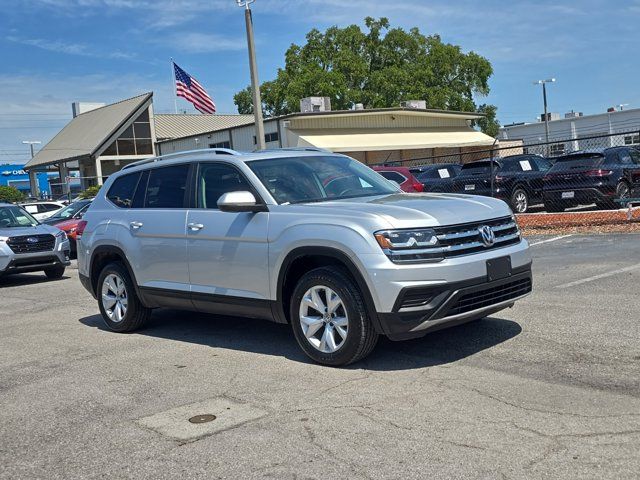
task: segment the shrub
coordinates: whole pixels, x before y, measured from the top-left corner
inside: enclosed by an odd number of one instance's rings
[[[25,200],[25,195],[16,188],[12,186],[0,186],[0,202],[16,203]]]
[[[87,199],[95,197],[100,189],[100,186],[92,186],[79,193],[79,198],[83,199]]]

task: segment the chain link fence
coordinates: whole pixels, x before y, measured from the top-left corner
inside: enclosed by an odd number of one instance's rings
[[[579,224],[625,221],[640,217],[635,209],[640,206],[640,129],[616,134],[587,136],[541,143],[528,143],[516,140],[497,140],[492,147],[409,160],[375,165],[376,169],[405,167],[423,185],[424,191],[447,192],[491,196],[505,200],[517,214],[565,213],[562,217],[545,215],[540,218],[527,220],[521,216],[523,222],[531,221],[540,226],[554,223]]]

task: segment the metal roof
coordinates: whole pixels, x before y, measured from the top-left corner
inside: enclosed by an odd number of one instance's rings
[[[152,93],[145,94],[92,110],[81,114],[74,118],[23,167],[26,169],[65,161],[76,160],[83,157],[94,155],[116,132],[125,123],[142,107],[152,99]]]
[[[193,136],[253,123],[254,119],[254,115],[224,114],[207,115],[197,114],[155,114],[154,117],[156,137],[158,141]]]

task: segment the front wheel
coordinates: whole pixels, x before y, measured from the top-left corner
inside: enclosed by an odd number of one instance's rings
[[[52,267],[45,270],[44,271],[45,275],[50,279],[59,279],[63,277],[65,270],[65,266],[63,265],[57,265],[59,266]]]
[[[136,294],[133,282],[126,268],[121,263],[113,262],[104,267],[100,274],[98,281],[97,293],[100,312],[107,327],[115,332],[129,332],[139,329],[149,317],[151,310],[143,306]]]
[[[321,364],[332,366],[340,366],[353,363],[367,356],[376,345],[378,336],[367,313],[361,293],[349,276],[341,269],[334,267],[322,267],[306,273],[299,281],[293,293],[291,301],[290,318],[295,338],[302,349],[310,358]]]
[[[616,188],[616,199],[622,200],[619,203],[623,209],[626,206],[624,201],[629,199],[631,195],[631,190],[629,185],[625,181],[621,181]]]
[[[515,213],[526,213],[529,207],[529,198],[527,192],[521,188],[517,188],[513,193],[511,199],[511,204],[513,209]]]

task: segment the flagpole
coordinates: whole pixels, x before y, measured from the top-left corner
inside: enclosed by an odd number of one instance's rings
[[[177,102],[177,94],[176,85],[175,70],[173,58],[171,57],[170,59],[172,76],[172,80],[174,103],[174,111],[176,115],[178,113]]]

